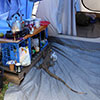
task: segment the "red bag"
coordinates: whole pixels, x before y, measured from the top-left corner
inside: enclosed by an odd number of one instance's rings
[[[47,26],[51,23],[48,21],[40,21],[40,25],[43,26]]]

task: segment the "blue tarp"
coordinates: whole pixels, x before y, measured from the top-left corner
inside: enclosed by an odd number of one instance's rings
[[[10,9],[10,2],[7,0],[0,0],[0,17],[2,13],[3,14],[9,11]]]
[[[32,14],[32,10],[34,2],[38,0],[0,0],[0,32],[3,32],[10,29],[8,26],[7,22],[6,21],[7,17],[10,21],[11,20],[11,16],[17,13],[18,11],[20,14],[24,14],[24,18],[22,19],[25,19],[30,18]],[[13,19],[14,21],[14,18]]]
[[[50,38],[50,41],[52,41],[51,46],[52,44],[52,50],[55,51],[56,54],[58,58],[56,62],[55,61],[55,65],[49,68],[50,72],[51,72],[56,75],[63,79],[70,87],[80,92],[84,92],[88,94],[79,94],[75,93],[70,90],[63,84],[59,81],[55,79],[50,76],[42,69],[37,69],[36,66],[39,66],[39,63],[41,64],[41,62],[38,62],[30,71],[26,76],[24,80],[21,85],[17,86],[15,86],[15,85],[9,88],[6,93],[5,96],[4,100],[100,100],[100,43],[95,43],[91,42],[81,41],[71,39],[57,38]]]

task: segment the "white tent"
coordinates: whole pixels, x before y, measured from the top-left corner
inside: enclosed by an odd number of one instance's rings
[[[98,38],[83,38],[77,37],[76,26],[76,21],[75,19],[76,7],[79,11],[80,7],[80,3],[76,0],[41,0],[39,4],[38,10],[36,16],[42,18],[42,20],[47,20],[51,23],[48,28],[50,37],[49,39],[52,46],[53,51],[55,52],[58,57],[57,61],[54,66],[49,69],[50,71],[58,76],[64,80],[69,86],[78,91],[86,92],[88,94],[80,94],[82,95],[73,92],[68,88],[65,87],[62,83],[55,79],[54,79],[48,75],[45,71],[41,69],[39,70],[34,67],[30,70],[30,71],[26,76],[24,80],[20,86],[16,86],[16,85],[9,87],[9,88],[6,93],[5,96],[4,100],[100,100],[100,48],[100,39]],[[8,6],[5,7],[6,10],[1,10],[0,8],[0,14],[1,14],[0,19],[6,23],[5,21],[7,17],[10,19],[10,16],[18,11],[25,14],[25,18],[30,18],[32,10],[32,1],[37,1],[35,0],[0,0],[0,5],[4,5],[3,4],[2,2],[6,3]],[[15,2],[15,5],[17,5],[15,10],[14,11],[12,6],[12,10],[6,9],[6,7],[9,8],[10,5],[11,8],[11,3]],[[5,27],[8,31],[7,26],[3,25],[5,24],[0,24],[0,28],[4,28],[3,32],[5,29]],[[88,5],[85,0],[84,0],[87,5],[85,6],[89,6]],[[34,66],[38,66],[40,62],[39,63]],[[91,9],[97,9],[93,8],[88,7]],[[5,16],[5,20],[2,16]],[[88,2],[90,1],[92,0],[88,0]],[[90,7],[90,2],[89,5]],[[98,8],[99,10],[99,5]]]
[[[53,33],[55,33],[62,34],[60,33],[68,35],[72,35],[76,36],[76,32],[75,17],[75,13],[74,2],[75,4],[74,0],[54,0],[56,1],[52,0],[42,0],[44,1],[40,2],[38,11],[37,16],[42,18],[43,19],[48,20],[52,23],[51,24],[49,27],[49,31],[50,35],[57,35]]]
[[[90,12],[95,12],[100,13],[100,5],[99,0],[94,0],[96,1],[92,0],[76,0],[76,6],[77,4],[76,8],[77,6],[77,11]]]

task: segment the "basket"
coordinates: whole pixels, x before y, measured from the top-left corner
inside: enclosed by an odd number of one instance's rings
[[[2,64],[5,66],[9,66],[5,63],[7,63],[7,61],[12,60],[16,60],[17,61],[18,60],[17,53],[17,45],[12,43],[4,43],[1,45],[2,49]]]
[[[2,63],[3,65],[8,67],[10,65],[6,64],[8,62],[6,61],[14,60],[15,62],[15,59],[18,63],[20,59],[19,56],[19,48],[22,47],[28,46],[30,55],[31,55],[31,38],[29,38],[25,40],[20,41],[22,42],[16,43],[3,43],[1,44],[2,52]]]

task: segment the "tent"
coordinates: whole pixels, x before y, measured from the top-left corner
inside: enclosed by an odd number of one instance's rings
[[[77,37],[76,25],[75,16],[75,12],[76,8],[81,9],[79,8],[80,4],[76,6],[77,2],[77,0],[41,0],[39,4],[36,16],[42,18],[43,20],[47,20],[51,22],[51,23],[48,28],[49,36],[49,41],[51,44],[53,51],[56,53],[57,57],[57,61],[56,61],[54,66],[49,68],[50,72],[51,72],[63,79],[70,87],[78,91],[88,93],[86,94],[78,94],[73,92],[68,88],[66,88],[64,84],[48,75],[43,69],[36,69],[34,66],[30,71],[26,76],[24,80],[20,86],[14,85],[15,86],[10,86],[5,95],[4,100],[99,100],[100,98],[100,65],[99,67],[100,61],[100,38],[83,38]],[[1,0],[0,3],[1,6],[0,11],[1,16],[0,17],[0,28],[4,31],[9,29],[6,23],[6,19],[11,17],[12,15],[18,11],[25,14],[25,18],[30,18],[32,9],[33,3],[35,4],[35,0]],[[41,61],[41,60],[35,65],[36,66],[38,66]],[[92,0],[87,0],[90,1]],[[6,9],[1,9],[4,8]],[[1,17],[4,16],[6,17]]]
[[[76,4],[77,6],[77,11],[91,12],[96,12],[100,13],[100,5],[98,1],[98,0],[93,1],[95,0],[87,0],[89,1],[85,0],[77,0]]]
[[[99,9],[100,5],[98,2],[98,0],[93,1],[95,0],[88,0],[90,1],[84,0],[77,0],[76,4],[76,8],[77,12],[81,12],[80,11],[84,13],[88,16],[91,16],[94,21],[90,21],[93,22],[89,25],[85,27],[82,27],[77,25],[77,34],[78,36],[87,37],[96,38],[100,37],[100,29],[99,31],[100,25],[99,26],[100,22],[99,19],[100,21],[100,7]]]

